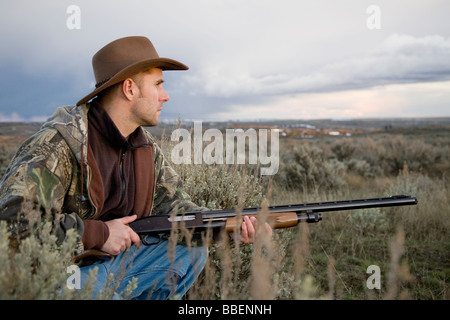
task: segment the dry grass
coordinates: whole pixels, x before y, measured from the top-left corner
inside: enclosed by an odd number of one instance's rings
[[[415,196],[420,200],[418,206],[361,210],[353,212],[324,213],[323,221],[317,224],[302,224],[295,228],[276,230],[272,239],[265,236],[262,227],[255,244],[250,245],[231,240],[226,234],[213,242],[210,235],[203,235],[204,242],[209,244],[210,252],[207,264],[199,279],[184,298],[189,299],[441,299],[449,299],[450,253],[450,192],[448,181],[450,164],[448,131],[435,139],[422,129],[421,134],[396,135],[380,134],[331,140],[327,138],[306,142],[302,140],[281,140],[280,170],[270,184],[255,174],[257,168],[246,166],[179,165],[177,169],[185,181],[185,186],[195,202],[213,208],[237,208],[281,204],[407,194]],[[0,291],[3,298],[19,298],[26,290],[28,298],[53,298],[64,297],[49,294],[55,284],[43,276],[30,278],[15,272],[30,270],[35,255],[23,247],[16,256],[8,250],[5,230],[2,226],[0,251],[1,261]],[[381,289],[367,289],[366,282],[369,276],[366,271],[369,265],[378,265],[381,271]],[[54,260],[42,262],[38,265],[52,264],[56,267],[50,271],[54,275],[64,268],[63,261],[67,257],[63,254],[51,256]],[[34,249],[43,254],[54,251],[54,246],[41,246]],[[42,287],[43,292],[38,292],[24,286],[20,281],[27,281],[29,286]],[[12,154],[8,148],[0,160]],[[44,273],[42,269],[36,269],[33,274]],[[67,275],[62,278],[54,277],[65,282]],[[167,140],[161,142],[170,148]],[[3,159],[0,167],[5,168]]]

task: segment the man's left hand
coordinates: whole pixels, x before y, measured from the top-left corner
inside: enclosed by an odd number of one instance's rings
[[[256,223],[257,225],[257,219],[254,217],[243,216],[243,221],[241,227],[240,241],[243,243],[253,243],[255,238],[257,228]],[[265,228],[267,233],[269,237],[272,237],[273,231],[269,224],[265,222]]]

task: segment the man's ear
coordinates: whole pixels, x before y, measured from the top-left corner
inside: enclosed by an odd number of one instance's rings
[[[139,90],[137,85],[132,78],[126,78],[122,83],[122,92],[125,98],[130,101],[134,99],[137,95]]]

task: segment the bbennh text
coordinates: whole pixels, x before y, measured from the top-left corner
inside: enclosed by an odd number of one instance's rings
[[[178,142],[171,151],[171,160],[176,164],[247,164],[246,150],[248,149],[248,164],[253,165],[260,164],[260,175],[273,175],[278,172],[279,164],[279,131],[274,129],[260,129],[257,131],[252,128],[246,130],[240,129],[226,129],[225,136],[225,147],[224,144],[224,134],[218,129],[212,128],[208,129],[203,132],[202,121],[194,121],[193,140],[191,132],[186,129],[180,128],[174,130],[171,135],[172,142]],[[268,147],[269,141],[269,131],[270,133],[270,148]],[[204,148],[204,142],[209,142]]]
[[[221,308],[214,307],[200,306],[192,306],[188,304],[183,305],[178,308],[178,315],[190,315],[203,316],[208,318],[212,315],[218,314],[227,315],[268,315],[272,314],[272,309],[270,304],[225,304],[221,306]]]

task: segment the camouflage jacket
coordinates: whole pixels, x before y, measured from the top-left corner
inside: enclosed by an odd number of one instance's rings
[[[87,132],[87,114],[91,104],[85,104],[78,107],[69,106],[58,108],[37,133],[32,136],[21,145],[0,182],[0,219],[8,221],[12,234],[24,237],[29,234],[30,221],[36,218],[33,214],[50,216],[54,223],[54,232],[60,243],[64,240],[69,229],[75,228],[80,237],[76,253],[81,253],[84,248],[81,240],[84,229],[84,220],[95,219],[97,209],[91,197],[90,186],[92,182],[92,170],[87,160],[88,141]],[[152,136],[147,130],[143,129],[149,143],[153,148],[153,158],[155,171],[154,178],[153,201],[150,211],[142,215],[155,215],[163,213],[169,213],[176,208],[187,211],[199,207],[190,201],[190,197],[185,193],[181,179],[170,165]]]

